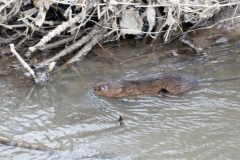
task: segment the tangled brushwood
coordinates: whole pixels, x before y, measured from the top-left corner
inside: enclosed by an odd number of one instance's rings
[[[68,54],[77,50],[79,51],[66,62],[71,63],[80,59],[90,51],[95,45],[100,43],[103,39],[113,40],[117,40],[121,37],[125,38],[125,34],[142,35],[150,37],[154,40],[162,37],[164,41],[168,41],[173,34],[178,35],[183,34],[182,23],[188,23],[192,24],[192,28],[202,27],[207,20],[221,11],[224,7],[228,7],[233,10],[232,19],[240,17],[236,13],[240,3],[239,0],[33,0],[1,0],[0,5],[0,18],[1,36],[0,43],[15,43],[16,51],[26,44],[29,48],[25,53],[26,58],[31,58],[34,52],[38,49],[42,50],[51,49],[63,45],[67,46],[54,56],[42,62],[38,62],[37,65],[46,65]]]

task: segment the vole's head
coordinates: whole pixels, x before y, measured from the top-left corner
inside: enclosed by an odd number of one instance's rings
[[[100,95],[110,97],[119,97],[119,95],[120,95],[122,91],[122,87],[124,87],[117,81],[115,82],[104,82],[98,83],[93,87],[94,91],[94,93]]]

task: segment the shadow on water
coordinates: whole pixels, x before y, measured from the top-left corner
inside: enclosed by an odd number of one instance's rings
[[[85,158],[108,159],[224,159],[236,159],[240,156],[239,152],[240,144],[240,112],[239,79],[229,80],[224,79],[240,77],[240,58],[239,41],[234,41],[229,35],[221,35],[225,38],[231,39],[226,43],[222,44],[213,43],[217,40],[211,40],[201,39],[208,42],[203,43],[207,56],[197,55],[190,51],[186,51],[181,44],[166,47],[162,50],[147,52],[143,45],[139,48],[139,44],[131,44],[120,47],[115,46],[96,49],[81,61],[74,65],[64,69],[56,69],[52,76],[53,81],[47,86],[36,86],[25,84],[15,77],[5,76],[0,76],[0,85],[1,89],[0,98],[0,124],[1,136],[6,136],[15,140],[42,145],[62,151],[60,155],[50,155],[43,152],[16,147],[0,145],[0,157],[11,159],[15,158],[32,159],[64,159]],[[188,92],[177,96],[143,95],[117,99],[97,96],[93,92],[92,88],[96,82],[117,80],[124,77],[131,78],[161,73],[165,72],[184,72],[198,77],[201,83]],[[123,123],[118,123],[118,117],[124,115]]]

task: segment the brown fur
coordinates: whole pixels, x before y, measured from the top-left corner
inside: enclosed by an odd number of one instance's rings
[[[143,77],[136,79],[121,79],[116,81],[110,82],[104,82],[98,83],[93,87],[96,94],[109,97],[123,97],[142,94],[147,94],[166,93],[176,95],[184,92],[197,85],[199,81],[195,78],[185,74],[179,73],[177,74],[167,74],[151,76]]]

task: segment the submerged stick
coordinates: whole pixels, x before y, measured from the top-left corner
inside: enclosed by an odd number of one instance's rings
[[[194,43],[184,38],[188,37],[187,36],[187,33],[186,33],[182,35],[179,39],[182,43],[188,46],[192,49],[198,54],[201,53],[199,54],[204,54],[202,50],[202,48],[198,47],[195,45],[194,44]]]
[[[9,138],[3,137],[0,136],[0,144],[3,144],[11,146],[15,146],[25,148],[38,150],[42,151],[46,151],[50,153],[51,154],[57,153],[58,152],[50,148],[40,145],[32,144],[24,142],[17,141],[8,139]]]
[[[14,44],[9,44],[10,46],[11,52],[16,56],[19,61],[23,66],[25,68],[28,70],[34,79],[36,78],[35,73],[30,67],[21,57],[16,51],[14,47]]]

